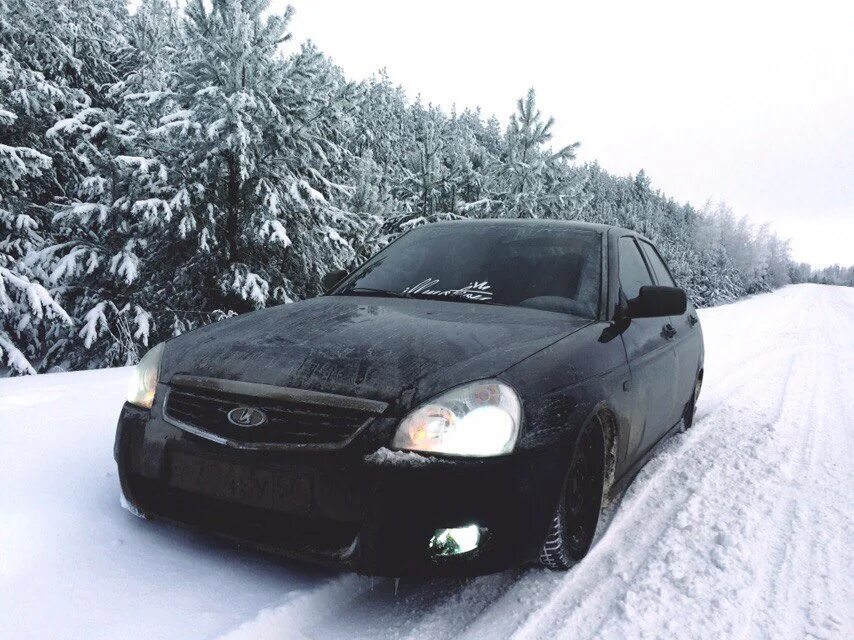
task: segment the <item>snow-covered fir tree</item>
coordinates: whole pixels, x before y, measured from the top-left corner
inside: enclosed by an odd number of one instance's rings
[[[44,350],[48,323],[55,320],[71,325],[71,319],[46,287],[47,277],[38,263],[28,264],[28,258],[38,252],[44,243],[43,233],[46,226],[44,200],[51,187],[52,160],[48,155],[28,145],[32,134],[29,126],[46,112],[53,113],[52,100],[63,93],[60,89],[47,83],[43,78],[19,66],[4,47],[0,45],[0,193],[0,360],[18,373],[35,373],[33,362]]]
[[[535,92],[532,87],[524,98],[520,98],[517,104],[517,111],[511,118],[506,137],[505,157],[499,174],[502,178],[500,215],[508,217],[532,218],[547,217],[564,217],[570,203],[566,200],[573,194],[575,185],[569,185],[566,163],[573,159],[579,143],[574,143],[553,151],[548,145],[552,138],[553,118],[544,119],[536,104]]]
[[[112,110],[88,108],[55,125],[48,135],[76,138],[76,149],[92,170],[55,214],[63,241],[56,246],[53,278],[79,286],[76,309],[84,321],[80,334],[85,348],[98,350],[101,359],[111,364],[132,361],[147,344],[152,328],[163,338],[230,314],[317,293],[319,279],[328,269],[350,263],[355,255],[351,241],[369,224],[366,217],[340,209],[332,203],[337,192],[347,190],[326,177],[340,160],[340,140],[346,119],[341,104],[349,93],[340,73],[310,44],[285,60],[277,49],[289,36],[286,29],[292,13],[264,18],[265,2],[241,0],[190,3],[180,32],[181,51],[160,41],[176,30],[167,4],[152,2],[142,5],[129,30],[130,58],[142,61],[107,92],[117,102]],[[161,19],[141,22],[154,11]]]
[[[79,50],[74,45],[76,35],[87,34],[80,40],[89,41],[86,28],[92,24],[66,3],[50,3],[42,1],[7,0],[0,5],[0,363],[19,373],[32,373],[49,365],[47,357],[57,346],[56,333],[68,333],[73,322],[58,300],[42,259],[42,251],[50,242],[53,231],[49,206],[53,198],[64,193],[64,184],[71,174],[70,151],[48,141],[47,133],[56,123],[92,100],[85,91],[87,73],[94,68],[85,52],[90,45],[80,42]]]

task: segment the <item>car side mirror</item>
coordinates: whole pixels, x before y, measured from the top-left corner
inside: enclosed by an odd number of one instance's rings
[[[687,309],[687,297],[684,290],[676,287],[658,286],[641,286],[638,297],[628,300],[626,318],[648,318],[675,315],[682,315]]]
[[[350,274],[346,269],[333,269],[325,274],[321,279],[321,285],[324,292],[327,292],[331,290],[340,282]]]

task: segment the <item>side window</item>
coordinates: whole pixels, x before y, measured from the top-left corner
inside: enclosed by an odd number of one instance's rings
[[[675,287],[676,285],[669,272],[664,262],[653,245],[641,240],[641,245],[647,258],[648,262],[651,266],[659,285],[664,286],[671,286]]]
[[[638,296],[641,286],[654,285],[652,278],[635,241],[630,237],[621,237],[619,241],[619,276],[621,287],[627,299],[632,299]]]

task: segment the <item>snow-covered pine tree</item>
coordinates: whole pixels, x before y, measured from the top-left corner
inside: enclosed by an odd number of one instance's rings
[[[792,263],[790,245],[788,240],[781,240],[775,233],[770,230],[770,226],[767,222],[761,226],[758,233],[758,241],[762,263],[761,272],[761,278],[764,288],[769,291],[779,288],[791,282],[789,267]]]
[[[854,287],[854,265],[847,267],[836,264],[823,268],[814,270],[807,264],[802,263],[795,266],[795,273],[805,281],[816,283],[834,285]]]
[[[105,364],[132,361],[147,344],[152,328],[160,338],[193,328],[222,316],[317,293],[321,276],[329,269],[352,262],[355,254],[351,243],[371,222],[334,206],[335,196],[348,190],[327,177],[341,161],[341,145],[349,127],[346,114],[350,88],[339,72],[310,44],[285,60],[278,46],[289,38],[287,27],[292,12],[264,17],[268,3],[256,0],[219,0],[190,2],[179,34],[168,4],[155,1],[143,3],[128,27],[121,62],[133,61],[127,73],[109,87],[113,108],[87,108],[55,126],[49,135],[73,141],[78,159],[87,163],[91,171],[54,217],[65,242],[55,247],[53,276],[79,291],[76,309],[84,324],[80,336]]]
[[[445,145],[442,161],[443,169],[440,187],[440,210],[472,217],[488,210],[490,202],[485,196],[485,172],[490,170],[495,159],[486,151],[480,139],[486,134],[480,113],[468,109],[458,115],[454,109],[449,117],[447,128],[448,141]]]
[[[432,105],[423,105],[419,97],[413,106],[412,111],[414,126],[414,143],[410,150],[408,159],[410,200],[420,215],[426,217],[431,216],[437,212],[440,188],[443,178],[443,158],[450,136],[445,129],[448,125],[447,119],[440,109]]]
[[[72,3],[41,0],[8,0],[0,4],[0,343],[1,357],[17,373],[30,373],[48,368],[52,356],[68,334],[71,320],[58,301],[57,292],[48,280],[43,251],[53,235],[49,206],[52,200],[63,195],[67,184],[75,178],[71,150],[49,140],[46,134],[56,122],[70,116],[91,100],[85,89],[96,85],[86,80],[99,69],[99,62],[89,55],[98,43],[87,31],[97,20],[90,19],[101,9],[101,3]],[[97,28],[109,27],[108,20]]]
[[[457,120],[457,125],[467,141],[464,150],[466,157],[464,170],[457,179],[459,196],[462,201],[454,210],[468,217],[487,217],[496,205],[495,194],[496,181],[495,176],[500,160],[504,142],[500,124],[494,115],[484,121],[479,111],[467,109]]]
[[[205,260],[200,272],[207,277],[206,287],[221,292],[207,303],[215,308],[244,310],[317,292],[322,273],[351,259],[352,249],[346,238],[358,230],[360,219],[330,204],[340,187],[325,175],[339,158],[340,101],[344,100],[341,77],[312,45],[305,46],[295,55],[283,60],[277,48],[290,37],[287,28],[293,10],[264,18],[268,2],[261,0],[214,0],[209,11],[201,0],[188,4],[185,29],[188,50],[177,72],[176,97],[172,112],[163,116],[156,134],[175,151],[175,209],[182,239],[192,241]]]
[[[378,76],[370,78],[359,86],[352,114],[353,126],[346,142],[352,158],[362,158],[369,151],[377,172],[376,179],[379,200],[385,207],[372,213],[386,213],[390,210],[396,211],[405,206],[402,201],[407,198],[403,193],[405,184],[410,178],[406,160],[410,148],[414,141],[414,126],[411,109],[402,88],[393,84],[384,70]]]
[[[537,218],[542,217],[569,217],[562,213],[569,203],[563,196],[569,196],[579,185],[573,185],[572,191],[566,191],[570,185],[566,184],[564,178],[568,177],[567,162],[573,159],[579,143],[573,143],[553,152],[547,145],[552,138],[553,117],[544,120],[541,111],[537,108],[535,92],[532,87],[525,97],[518,100],[516,113],[512,116],[507,130],[505,157],[501,171],[503,179],[502,200],[498,214],[505,217]]]
[[[42,248],[45,239],[41,235],[46,223],[44,203],[52,189],[52,162],[50,157],[27,144],[35,133],[30,127],[47,113],[53,114],[53,101],[62,90],[45,82],[43,77],[19,65],[4,46],[0,43],[0,367],[7,366],[17,373],[35,373],[39,358],[43,357],[49,345],[45,341],[47,323],[55,319],[70,325],[72,321],[45,286],[47,277],[38,264],[28,265],[27,258]]]
[[[128,96],[143,83],[134,77],[145,76],[147,82],[154,82],[148,68],[158,66],[144,56],[145,38],[138,31],[132,40],[132,23],[138,28],[152,15],[147,11],[164,3],[143,2],[140,13],[130,18],[123,2],[100,0],[87,4],[69,3],[72,8],[80,7],[77,27],[67,37],[69,46],[88,55],[82,70],[92,69],[79,84],[98,86],[95,98],[81,101],[73,114],[56,122],[44,135],[56,148],[69,149],[68,172],[64,180],[64,195],[52,204],[54,244],[41,253],[50,261],[50,279],[61,289],[66,305],[81,326],[67,339],[57,339],[57,353],[76,367],[88,362],[104,366],[133,363],[146,348],[153,316],[147,307],[150,281],[142,276],[142,255],[148,256],[149,240],[146,230],[159,224],[156,218],[167,213],[148,197],[164,177],[163,163],[139,149],[147,111],[129,107]],[[135,196],[145,194],[147,203],[139,205]]]

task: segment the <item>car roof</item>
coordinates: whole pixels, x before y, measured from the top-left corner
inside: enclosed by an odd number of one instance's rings
[[[539,219],[495,218],[485,218],[473,219],[466,219],[436,222],[425,226],[433,227],[455,225],[492,226],[496,225],[507,226],[533,226],[542,228],[569,229],[592,231],[604,234],[610,233],[631,235],[646,239],[643,235],[635,231],[613,225],[600,224],[569,220]]]

